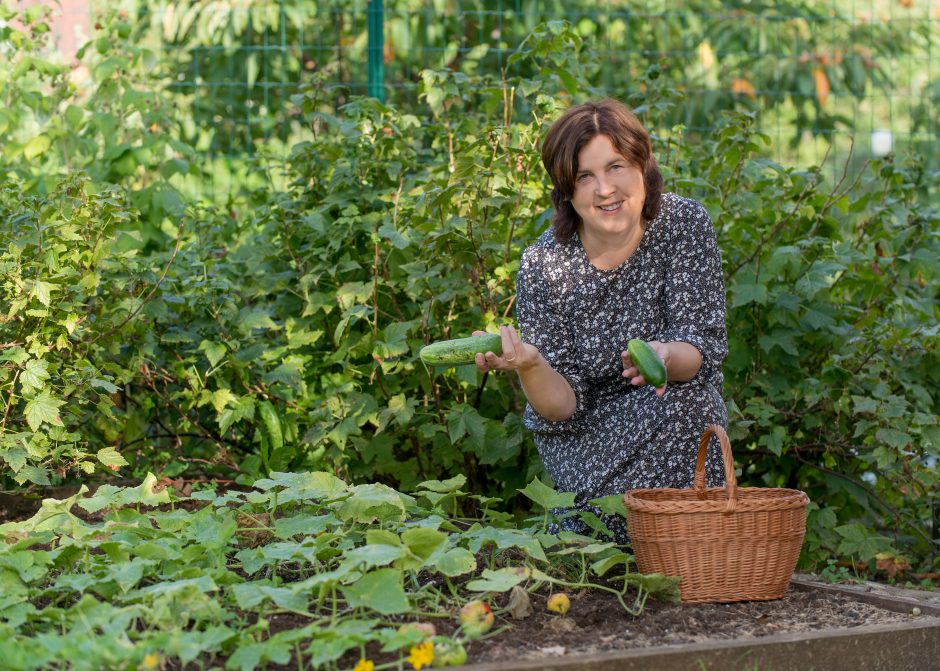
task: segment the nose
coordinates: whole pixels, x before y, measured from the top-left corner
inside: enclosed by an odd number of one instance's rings
[[[600,198],[605,198],[613,193],[613,184],[607,181],[605,176],[602,175],[597,178],[595,183],[596,185],[595,193]]]

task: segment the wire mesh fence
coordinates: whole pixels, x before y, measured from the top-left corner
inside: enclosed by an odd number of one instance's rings
[[[937,109],[940,98],[940,67],[934,62],[940,34],[940,3],[935,0],[793,0],[783,3],[740,0],[412,0],[228,1],[186,0],[147,2],[126,1],[123,5],[139,19],[140,38],[158,50],[160,67],[182,99],[193,107],[188,133],[207,157],[249,160],[303,136],[305,129],[288,101],[300,86],[318,76],[330,81],[337,106],[352,96],[381,93],[392,104],[416,104],[421,70],[431,68],[474,73],[504,71],[508,58],[542,21],[569,21],[601,65],[589,86],[617,98],[634,89],[639,76],[654,64],[685,97],[665,120],[667,126],[682,124],[688,133],[709,133],[722,110],[743,102],[759,111],[759,127],[772,138],[774,155],[781,164],[806,166],[826,159],[834,174],[845,164],[850,148],[855,166],[872,156],[917,149],[935,170],[940,164]],[[369,9],[383,4],[377,29],[373,10],[372,50],[376,50],[376,29],[381,37],[381,68],[369,70]]]

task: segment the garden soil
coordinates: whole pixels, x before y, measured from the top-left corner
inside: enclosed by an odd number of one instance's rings
[[[496,662],[511,659],[532,659],[710,641],[751,639],[770,635],[913,621],[917,616],[889,611],[839,595],[791,590],[781,600],[716,604],[671,604],[649,600],[640,616],[634,617],[627,613],[612,595],[595,592],[571,593],[571,608],[567,615],[559,616],[545,611],[545,596],[533,596],[533,615],[520,621],[504,617],[496,623],[509,628],[490,640],[471,643],[468,647],[468,663]]]

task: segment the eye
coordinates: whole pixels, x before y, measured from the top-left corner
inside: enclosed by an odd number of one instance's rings
[[[619,170],[623,168],[623,165],[618,163],[611,166],[611,170]]]
[[[582,183],[580,182],[585,182],[590,176],[589,174],[585,173],[578,175],[576,179],[577,182]]]

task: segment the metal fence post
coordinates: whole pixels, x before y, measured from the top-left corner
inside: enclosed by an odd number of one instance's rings
[[[382,0],[369,0],[367,11],[368,33],[368,95],[384,102],[384,17]]]

